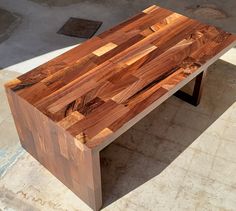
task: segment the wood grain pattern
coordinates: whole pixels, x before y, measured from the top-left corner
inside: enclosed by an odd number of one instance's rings
[[[112,141],[158,105],[173,94],[184,85],[203,71],[223,53],[236,43],[236,36],[215,27],[207,25],[173,12],[154,5],[126,21],[85,42],[77,47],[42,65],[6,84],[6,88],[11,108],[20,138],[23,147],[90,206],[97,211],[101,206],[101,190],[99,152]],[[61,163],[60,168],[56,163]]]

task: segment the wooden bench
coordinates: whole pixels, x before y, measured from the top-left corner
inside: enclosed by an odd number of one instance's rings
[[[10,105],[22,146],[54,175],[91,207],[95,210],[101,209],[102,203],[101,177],[99,152],[146,115],[167,99],[174,94],[196,105],[199,103],[204,71],[225,52],[236,44],[236,36],[230,34],[212,26],[207,25],[170,11],[156,6],[152,6],[137,15],[107,31],[85,42],[79,46],[40,66],[22,75],[6,84],[6,90]],[[194,90],[193,97],[178,91],[195,77],[197,78]]]

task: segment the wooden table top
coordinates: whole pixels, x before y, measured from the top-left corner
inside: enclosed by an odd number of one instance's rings
[[[227,50],[235,44],[236,36],[212,26],[207,25],[160,7],[152,6],[132,18],[93,38],[52,60],[20,76],[6,85],[19,96],[24,99],[66,130],[89,148],[93,148],[108,144],[108,140],[113,139],[127,129],[153,109],[156,102],[170,96],[192,77],[208,66]]]

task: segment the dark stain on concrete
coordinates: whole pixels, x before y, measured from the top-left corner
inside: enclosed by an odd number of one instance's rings
[[[8,11],[1,8],[0,9],[0,43],[9,38],[10,35],[19,24],[21,20],[21,18],[18,14],[12,13]]]
[[[195,6],[191,6],[187,8],[186,8],[188,13],[189,12],[192,13],[193,16],[197,18],[204,19],[210,19],[215,20],[224,19],[228,17],[227,13],[221,9],[219,9],[216,5],[212,4],[207,4],[199,5],[199,4]]]

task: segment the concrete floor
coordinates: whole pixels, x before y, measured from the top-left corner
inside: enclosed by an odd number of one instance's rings
[[[236,210],[236,63],[236,48],[226,54],[209,69],[202,101],[198,107],[191,106],[173,97],[160,106],[114,142],[101,153],[103,188],[104,210],[156,210],[160,211],[177,210]],[[83,211],[90,210],[87,206],[20,147],[19,141],[5,96],[3,86],[5,82],[19,75],[69,49],[84,40],[56,34],[61,25],[71,16],[101,20],[104,22],[98,33],[134,14],[154,2],[161,5],[214,24],[232,32],[236,32],[236,2],[232,0],[226,2],[201,0],[195,1],[181,1],[171,0],[153,1],[105,0],[101,1],[55,0],[17,0],[0,0],[0,7],[0,114],[0,210],[76,210]],[[191,84],[184,89],[190,90]]]

